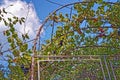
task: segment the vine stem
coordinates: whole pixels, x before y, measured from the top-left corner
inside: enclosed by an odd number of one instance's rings
[[[33,43],[33,51],[32,49],[33,53],[33,56],[30,58],[32,58],[31,63],[31,69],[30,80],[34,80],[34,71],[35,61],[34,57],[36,54],[36,47],[37,41],[44,26],[46,24],[50,17],[51,16],[55,13],[61,9],[71,5],[82,3],[80,4],[88,3],[92,3],[90,2],[73,2],[75,3],[70,3],[62,6],[58,8],[49,15],[48,14],[48,18],[47,16],[46,18],[42,24],[40,26],[36,35],[35,39]],[[116,4],[118,3],[109,2],[105,2],[104,3],[112,4]],[[95,2],[95,1],[94,0],[94,2]]]

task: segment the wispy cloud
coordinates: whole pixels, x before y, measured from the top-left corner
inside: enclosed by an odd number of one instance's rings
[[[33,38],[35,35],[39,26],[40,26],[40,21],[37,15],[36,16],[36,12],[32,3],[29,3],[29,4],[20,0],[3,0],[3,3],[0,7],[1,9],[2,7],[6,8],[6,11],[11,13],[18,17],[25,17],[26,19],[26,20],[25,24],[21,25],[18,24],[15,26],[18,31],[23,34],[25,33],[29,33],[27,34],[31,35],[29,36]],[[5,27],[3,23],[1,21],[0,26],[0,30],[1,28],[0,32],[6,28],[8,27]],[[13,16],[9,14],[5,16],[7,17],[5,18],[9,17],[11,17]],[[12,5],[14,6],[9,6]]]
[[[28,33],[29,37],[30,35],[30,39],[31,39],[35,38],[37,31],[37,30],[41,24],[40,25],[40,21],[34,8],[34,5],[31,3],[29,3],[29,4],[24,1],[18,0],[2,0],[0,4],[0,9],[5,8],[6,8],[6,11],[11,13],[20,18],[23,17],[27,18],[26,19],[26,20],[25,24],[19,25],[21,24],[16,24],[15,27],[19,34],[20,35],[26,33]],[[2,49],[3,51],[8,49],[9,47],[8,43],[7,44],[3,44],[4,43],[6,43],[7,41],[6,37],[3,35],[3,31],[9,28],[6,26],[5,27],[3,22],[0,22],[0,43],[2,43],[3,46],[4,45],[3,49]],[[14,15],[8,14],[4,17],[7,19],[8,17],[12,17]],[[32,43],[29,43],[30,46]],[[14,6],[9,6],[12,5]]]

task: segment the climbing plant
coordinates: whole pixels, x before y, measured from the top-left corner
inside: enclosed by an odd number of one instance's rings
[[[60,55],[65,55],[69,56],[76,55],[74,56],[81,55],[117,55],[115,54],[120,55],[120,50],[119,52],[120,46],[120,34],[119,36],[120,30],[119,32],[120,24],[120,13],[119,8],[120,10],[119,2],[114,2],[116,3],[111,2],[107,2],[103,0],[97,0],[95,1],[86,1],[71,3],[63,6],[54,11],[53,13],[49,15],[48,20],[51,21],[51,25],[50,25],[52,30],[51,33],[51,38],[47,40],[46,39],[46,43],[42,44],[40,52],[39,51],[40,55],[55,55],[53,56]],[[57,79],[61,79],[70,80],[74,78],[77,79],[77,77],[79,77],[83,80],[88,80],[103,79],[103,75],[102,72],[99,72],[100,69],[99,68],[101,67],[95,66],[99,64],[99,62],[97,63],[89,64],[93,62],[87,62],[86,65],[82,66],[82,65],[79,61],[79,64],[74,63],[74,65],[70,65],[72,64],[72,61],[63,63],[59,61],[58,62],[52,62],[54,63],[47,61],[49,62],[41,62],[40,66],[42,70],[41,73],[42,74],[40,78],[45,80],[50,79],[54,80]],[[61,12],[62,10],[60,9],[65,8],[67,8],[71,10],[68,12]],[[86,71],[83,73],[83,74],[78,71],[82,69],[84,69],[88,71],[88,75]],[[118,71],[116,72],[117,80],[119,77],[119,69],[117,68]],[[75,66],[80,66],[74,69],[76,70],[74,72],[73,67],[77,67]],[[119,60],[115,62],[119,64]],[[94,70],[91,70],[93,67],[94,65]],[[95,76],[94,77],[90,76],[90,75],[94,75]],[[104,65],[103,68],[105,67],[105,64],[102,65]],[[46,74],[47,76],[47,77],[45,76]],[[72,7],[70,6],[73,5]],[[65,65],[63,66],[60,65]],[[60,72],[58,71],[61,70]],[[95,71],[97,71],[98,69],[98,72]],[[106,72],[105,75],[107,74]],[[97,77],[95,77],[96,76],[97,74]],[[90,70],[90,74],[89,73]],[[72,73],[73,71],[73,75]],[[85,78],[84,76],[85,74]]]
[[[5,54],[4,53],[8,52],[7,53],[7,56],[5,56],[9,59],[7,60],[8,62],[8,69],[10,70],[4,70],[4,72],[1,68],[2,72],[1,70],[2,74],[0,75],[2,75],[0,79],[4,80],[7,79],[18,79],[16,80],[23,79],[21,80],[26,79],[28,79],[29,75],[27,76],[28,73],[30,69],[30,57],[29,59],[31,51],[28,48],[28,43],[25,41],[30,38],[29,37],[27,33],[23,34],[21,34],[17,31],[15,27],[17,25],[15,24],[20,24],[20,25],[24,24],[25,20],[25,18],[23,17],[18,17],[13,14],[9,12],[7,12],[5,8],[1,8],[0,11],[0,22],[5,24],[3,25],[7,27],[3,32],[3,34],[7,40],[7,44],[8,43],[10,44],[6,46],[9,46],[8,50],[3,51],[2,48],[2,46],[4,46],[2,42],[1,45],[1,51],[0,49],[1,56]],[[12,16],[6,18],[6,14],[7,16],[8,14]],[[10,55],[8,54],[12,53],[12,55]],[[10,6],[12,6],[11,4]],[[23,64],[23,68],[22,66]],[[3,75],[3,79],[2,77]]]
[[[120,39],[119,30],[120,26],[119,7],[119,2],[115,3],[102,1],[100,0],[101,1],[82,2],[78,2],[71,4],[69,6],[74,4],[74,8],[73,8],[71,13],[69,12],[64,13],[57,11],[52,14],[54,15],[50,15],[50,18],[48,18],[54,22],[51,25],[51,27],[53,27],[57,28],[55,32],[54,30],[55,33],[51,33],[51,35],[53,34],[52,38],[48,40],[46,40],[46,44],[43,44],[41,50],[42,52],[40,53],[45,54],[65,54],[69,55],[90,54],[101,54],[99,55],[106,54],[112,54],[119,53]],[[63,7],[67,7],[68,5],[67,5]]]
[[[11,14],[13,16],[11,17],[5,18],[5,15],[10,14],[10,13],[5,10],[5,8],[0,9],[0,22],[4,22],[4,25],[8,27],[7,30],[3,31],[4,37],[5,35],[9,44],[9,49],[6,51],[0,51],[1,54],[4,54],[6,52],[10,52],[14,55],[12,56],[6,56],[9,58],[8,61],[9,65],[8,66],[9,69],[6,78],[0,78],[3,79],[13,79],[20,80],[18,79],[25,80],[30,78],[30,76],[31,52],[32,50],[36,57],[37,53],[41,55],[92,55],[90,54],[97,55],[113,55],[118,54],[120,53],[119,48],[120,50],[120,2],[112,3],[114,2],[107,2],[103,0],[98,0],[94,1],[86,1],[78,2],[67,4],[66,5],[59,8],[49,15],[38,31],[38,35],[37,33],[36,36],[34,43],[33,49],[28,49],[28,44],[25,40],[29,39],[29,35],[27,33],[19,35],[19,32],[16,30],[15,25],[18,24],[24,24],[26,18],[22,17],[18,17]],[[49,66],[42,73],[42,78],[46,79],[46,80],[50,79],[55,80],[55,78],[61,77],[61,74],[66,80],[70,80],[74,77],[71,77],[73,75],[79,79],[78,74],[83,75],[87,75],[88,73],[88,77],[82,76],[82,79],[84,79],[88,80],[92,78],[89,77],[91,74],[89,70],[92,70],[92,73],[96,74],[95,79],[102,79],[100,69],[96,67],[98,67],[99,63],[95,63],[94,61],[89,64],[91,62],[83,62],[83,64],[79,64],[76,62],[75,64],[67,62],[68,63],[61,62],[56,63],[52,64],[49,62],[41,63],[41,65],[44,69],[48,63]],[[43,25],[50,21],[51,21],[52,25],[48,24],[52,30],[50,35],[48,35],[52,37],[49,39],[45,40],[45,43],[39,44],[36,46],[38,38],[39,37],[41,36],[40,33],[45,26]],[[60,12],[59,10],[64,8],[66,8],[70,9],[70,12]],[[85,69],[82,71],[87,73],[83,74],[77,70],[81,69],[80,70]],[[55,69],[60,69],[61,69],[62,66],[63,73],[58,70]],[[117,75],[120,75],[119,70],[115,70],[117,71]],[[37,47],[40,46],[40,51],[35,48]],[[55,66],[59,63],[60,64],[58,68]],[[0,75],[3,76],[3,72],[0,72]],[[47,77],[43,74],[48,74]],[[35,71],[37,71],[36,67],[35,66]],[[86,67],[90,67],[87,70]],[[93,69],[95,66],[95,72]],[[71,72],[67,72],[65,71],[70,71],[71,69]],[[99,73],[97,75],[97,69]],[[70,76],[70,77],[66,77],[66,75]],[[34,62],[34,58],[33,60],[32,64]],[[35,59],[35,61],[37,60],[39,59]],[[55,67],[54,69],[51,68]]]

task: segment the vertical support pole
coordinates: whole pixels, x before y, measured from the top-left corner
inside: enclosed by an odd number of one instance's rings
[[[72,8],[71,6],[70,13],[70,19],[71,21],[72,13]]]
[[[101,60],[100,58],[100,63],[103,75],[104,79],[105,80],[106,80],[105,73],[103,67],[103,65]]]
[[[106,56],[104,54],[104,60],[107,71],[109,79],[110,80],[111,80],[111,78],[109,70],[106,59]]]
[[[109,60],[111,68],[112,69],[112,73],[114,77],[114,80],[117,80],[115,75],[114,70],[112,66],[112,62],[110,61]]]
[[[31,71],[30,80],[34,80],[34,56],[32,56],[32,60],[31,63],[32,61],[31,66]]]
[[[38,69],[38,80],[40,80],[40,71],[39,60],[37,61]]]
[[[54,22],[53,20],[52,28],[51,39],[51,43],[54,41],[52,41],[54,30]]]

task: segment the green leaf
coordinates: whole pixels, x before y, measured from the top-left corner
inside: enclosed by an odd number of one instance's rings
[[[23,16],[21,19],[22,22],[25,22],[25,18]]]
[[[7,13],[7,11],[6,13],[5,8],[3,8],[3,11],[6,15]]]
[[[14,16],[13,19],[18,19],[18,17]]]
[[[74,32],[70,32],[69,35],[70,36],[74,36]]]
[[[33,52],[32,51],[30,48],[28,51],[29,54]]]
[[[11,36],[7,38],[8,42],[10,43],[14,42],[13,36],[12,38]]]
[[[104,3],[103,2],[103,0],[98,0],[97,2],[100,4]]]
[[[21,52],[25,52],[28,48],[28,44],[24,44],[20,46],[20,50]]]
[[[2,21],[2,17],[0,17],[0,23]]]
[[[68,14],[65,14],[66,17],[69,17]]]
[[[23,33],[22,35],[22,39],[25,40],[25,37]]]
[[[13,35],[12,33],[12,37],[16,39],[18,36],[16,32],[15,31]]]
[[[20,51],[22,52],[26,51],[24,49],[24,46],[23,48],[21,44],[20,49]]]
[[[69,18],[64,18],[63,21],[66,22],[70,21]]]
[[[9,25],[12,29],[13,28],[13,24],[11,23],[9,23]]]
[[[6,20],[3,19],[5,26],[8,26],[8,22],[7,24]]]
[[[13,50],[16,46],[13,41],[10,45]]]
[[[6,30],[5,33],[6,36],[9,36],[10,34],[9,30]]]
[[[22,43],[21,39],[17,37],[16,40],[18,42],[16,42],[19,47],[20,45],[21,47]]]
[[[27,33],[26,32],[25,36],[28,40],[29,38],[29,37]]]
[[[13,50],[13,53],[14,57],[20,56],[19,55],[19,50],[15,50],[17,49]]]
[[[12,41],[10,37],[7,38],[9,43],[11,43],[11,41]]]
[[[22,22],[23,21],[19,20],[19,23],[22,24]]]
[[[13,28],[10,28],[10,30],[13,34],[15,32],[15,28],[11,27]]]
[[[8,21],[11,22],[13,20],[10,18],[8,18]]]
[[[64,29],[68,31],[70,28],[67,24],[66,26],[65,24]]]
[[[17,20],[15,20],[14,19],[13,24],[15,24],[19,21]]]
[[[61,19],[63,17],[62,13],[60,13],[59,16]]]
[[[2,12],[0,8],[0,10],[0,15]]]

